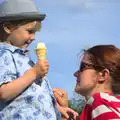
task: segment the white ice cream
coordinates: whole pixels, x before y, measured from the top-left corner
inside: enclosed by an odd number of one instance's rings
[[[46,47],[44,43],[43,42],[39,42],[36,49],[44,49],[42,48],[46,49]]]

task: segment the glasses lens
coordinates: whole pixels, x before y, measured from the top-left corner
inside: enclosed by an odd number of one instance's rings
[[[86,64],[83,62],[81,62],[80,69],[79,71],[81,72],[86,68]]]
[[[87,69],[93,69],[94,67],[94,65],[83,62],[82,61],[80,67],[79,72],[82,72]]]
[[[104,67],[95,65],[89,63],[81,62],[81,63],[80,67],[79,72],[82,72],[87,69],[92,69],[99,70],[100,71],[104,69]]]

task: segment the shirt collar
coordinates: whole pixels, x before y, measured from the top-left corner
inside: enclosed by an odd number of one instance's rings
[[[22,54],[26,54],[30,51],[29,50],[21,48],[14,46],[11,45],[5,42],[1,43],[0,44],[1,45],[0,48],[2,48],[7,49],[14,53],[18,52],[18,53]]]

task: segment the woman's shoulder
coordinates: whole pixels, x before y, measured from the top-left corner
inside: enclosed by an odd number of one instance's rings
[[[118,117],[117,113],[116,115],[117,112],[120,116],[120,97],[118,96],[113,95],[109,93],[98,93],[94,94],[91,98],[93,99],[92,105],[91,103],[92,114],[93,118],[95,118],[99,117],[101,119],[106,116],[109,116],[109,118],[113,116],[113,114],[116,118],[116,116]]]
[[[105,93],[100,92],[102,93],[97,93],[92,96],[94,99],[95,100],[105,100],[110,102],[113,101],[119,101],[120,99],[120,95],[117,96],[110,93],[104,92]]]
[[[120,95],[118,96],[116,96],[112,94],[108,93],[104,93],[100,92],[101,93],[96,93],[88,99],[87,104],[89,104],[93,105],[94,104],[95,105],[103,103],[103,101],[108,102],[120,102]]]
[[[120,100],[120,95],[119,97],[114,95],[110,93],[104,92],[105,93],[102,92],[98,93],[97,93],[90,97],[95,100],[93,100],[94,102],[98,101],[102,101],[103,100],[111,102],[111,101],[115,101]]]
[[[97,93],[93,95],[90,99],[92,99],[92,101],[91,105],[95,108],[102,105],[103,107],[103,105],[106,106],[117,106],[115,105],[120,104],[120,96],[116,96],[112,94],[108,93]]]

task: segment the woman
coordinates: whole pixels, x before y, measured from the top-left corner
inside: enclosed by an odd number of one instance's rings
[[[74,75],[77,79],[77,81],[75,89],[76,92],[86,97],[87,102],[84,108],[80,117],[79,116],[79,120],[99,120],[120,119],[120,95],[119,97],[120,91],[120,50],[114,46],[112,45],[99,45],[91,48],[90,48],[84,52],[82,60],[80,66],[79,70],[74,73]],[[60,105],[62,104],[60,99],[64,100],[65,99],[58,94],[56,93],[61,93],[62,90],[58,89],[53,91],[55,92],[54,93],[58,102]]]

